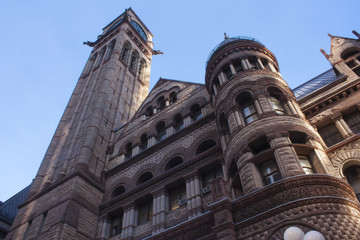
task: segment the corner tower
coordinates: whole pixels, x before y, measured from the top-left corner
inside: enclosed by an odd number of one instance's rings
[[[298,104],[293,93],[281,76],[276,58],[263,44],[252,38],[242,37],[226,38],[211,53],[207,63],[205,80],[207,89],[212,98],[218,131],[221,136],[221,142],[226,170],[223,178],[228,182],[228,187],[234,199],[231,210],[234,214],[230,220],[240,227],[238,239],[262,239],[264,234],[270,237],[266,239],[278,239],[291,224],[295,225],[306,231],[313,229],[315,225],[323,226],[331,223],[332,212],[325,210],[334,208],[347,210],[335,212],[341,217],[349,218],[349,222],[357,223],[358,219],[354,215],[348,216],[346,212],[359,211],[351,207],[356,198],[349,185],[340,179],[324,149],[326,146],[315,128],[307,121]],[[246,216],[258,217],[261,227],[245,222]],[[337,235],[336,231],[330,230],[324,234],[328,236]],[[235,235],[230,230],[227,239],[237,239]],[[252,215],[247,215],[249,208],[243,207],[251,204]],[[353,230],[351,226],[345,226],[347,232]],[[264,213],[271,212],[270,217]],[[317,231],[324,231],[318,227]],[[253,233],[251,229],[257,229]]]
[[[131,8],[127,10],[104,28],[102,34],[98,36],[97,41],[84,43],[93,49],[48,148],[31,188],[26,202],[22,204],[7,239],[95,239],[98,217],[98,207],[101,201],[104,190],[104,183],[103,178],[106,167],[107,147],[112,139],[112,132],[128,121],[134,114],[148,93],[151,58],[153,53],[152,34]]]

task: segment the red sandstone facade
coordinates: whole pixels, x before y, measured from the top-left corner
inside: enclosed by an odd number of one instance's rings
[[[151,33],[132,10],[128,9],[106,27],[96,42],[87,42],[93,49],[49,147],[32,186],[26,202],[22,204],[7,239],[235,239],[272,240],[281,239],[288,226],[297,226],[306,232],[312,230],[320,231],[327,240],[340,239],[357,239],[360,234],[360,207],[358,199],[360,191],[360,93],[360,40],[331,36],[331,54],[325,55],[334,68],[326,76],[327,83],[317,77],[292,91],[281,76],[276,58],[264,45],[254,39],[226,38],[209,57],[206,68],[205,85],[165,79],[160,79],[148,95],[151,56],[160,52],[152,50]]]

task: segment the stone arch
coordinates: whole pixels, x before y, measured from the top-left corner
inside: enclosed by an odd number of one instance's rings
[[[148,169],[149,170],[142,171],[141,174],[137,175],[136,180],[136,182],[134,182],[136,186],[138,186],[153,179],[154,178],[154,174],[152,170]]]
[[[352,143],[350,148],[348,147],[339,149],[336,154],[336,155],[331,157],[332,162],[336,171],[340,174],[341,177],[344,177],[343,172],[346,168],[350,166],[349,164],[354,163],[354,161],[360,161],[360,151],[358,147],[359,143],[358,142],[356,143]]]
[[[356,157],[358,158],[350,158],[341,163],[338,169],[338,171],[339,175],[343,178],[345,178],[344,171],[348,168],[352,166],[360,166],[360,157]]]
[[[183,156],[179,154],[176,154],[174,155],[163,162],[161,167],[163,171],[164,172],[173,168],[183,163],[184,163],[184,158]],[[174,166],[169,166],[172,165]]]

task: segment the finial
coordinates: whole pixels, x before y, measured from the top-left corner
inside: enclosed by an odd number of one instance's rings
[[[360,41],[360,35],[357,31],[353,30],[352,33],[359,38]]]
[[[225,32],[224,34],[224,38],[225,40],[229,39],[229,37]]]
[[[333,37],[329,32],[328,35],[329,37]]]
[[[327,59],[329,59],[330,56],[323,50],[325,49],[320,49],[320,50]]]

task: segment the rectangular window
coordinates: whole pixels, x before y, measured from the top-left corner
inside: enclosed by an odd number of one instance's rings
[[[273,159],[268,161],[267,161],[259,166],[261,176],[262,176],[264,184],[266,185],[271,184],[281,179],[282,178],[275,160]]]
[[[37,233],[37,237],[38,236],[40,235],[44,224],[47,216],[47,212],[43,214],[41,220]]]
[[[360,112],[358,111],[344,117],[344,121],[347,123],[350,128],[355,134],[359,134],[360,132]]]
[[[312,166],[309,160],[308,156],[302,155],[298,155],[299,160],[303,170],[304,170],[305,174],[310,174],[314,173],[313,168],[312,170]]]
[[[170,210],[174,210],[180,207],[180,205],[185,204],[186,202],[186,188],[184,184],[183,184],[169,191],[169,200]]]
[[[343,138],[334,124],[331,123],[323,127],[318,129],[318,131],[321,136],[325,142],[328,147],[340,142],[344,139]]]
[[[28,221],[24,234],[22,238],[24,240],[26,239],[32,223],[32,221]]]
[[[202,178],[203,189],[211,186],[211,182],[215,179],[219,177],[223,177],[223,174],[222,169],[219,165],[219,167],[213,169],[205,173]]]
[[[116,216],[112,218],[111,219],[111,236],[114,236],[120,234],[122,229],[122,221],[123,215],[121,214]]]
[[[143,203],[138,205],[137,210],[138,208],[138,225],[141,225],[148,222],[152,220],[152,214],[153,208],[152,210],[153,205],[153,201],[151,200],[149,200]]]

